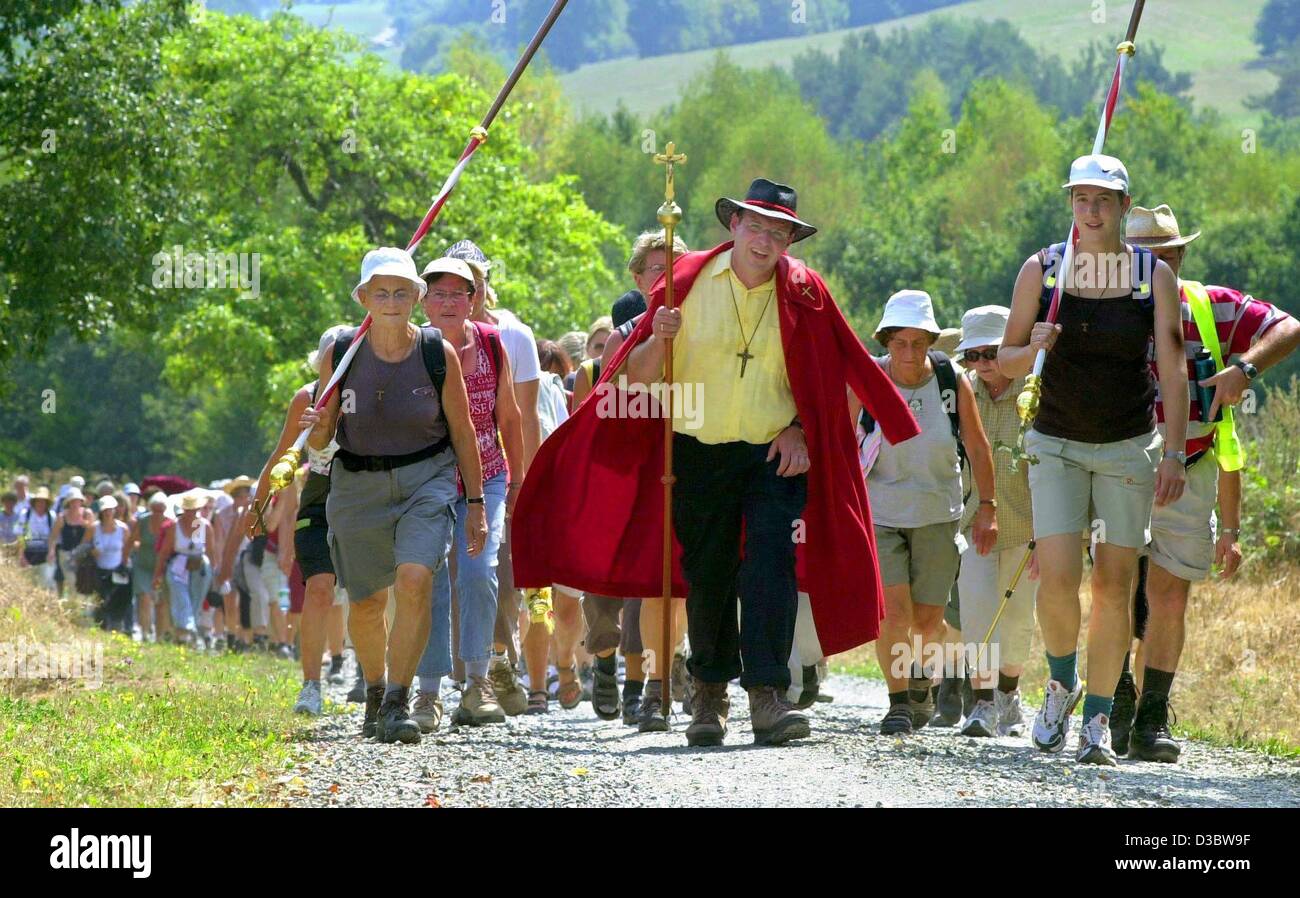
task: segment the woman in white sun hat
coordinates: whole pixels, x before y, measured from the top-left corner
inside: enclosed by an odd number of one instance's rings
[[[169,588],[172,631],[178,640],[199,648],[198,623],[211,574],[211,568],[207,548],[212,542],[212,526],[200,513],[210,500],[206,490],[195,488],[180,496],[178,514],[174,524],[166,526],[155,560],[153,584],[155,594],[161,588],[165,576]]]
[[[968,736],[1023,736],[1024,723],[1017,683],[1029,650],[1034,624],[1033,607],[1038,575],[1032,566],[1021,578],[988,645],[980,645],[1033,536],[1027,464],[1004,453],[995,453],[995,492],[999,527],[996,542],[988,554],[967,551],[962,557],[957,587],[960,598],[960,629],[966,644],[975,646],[976,657],[966,659],[975,701],[960,732]],[[962,318],[962,338],[955,351],[966,370],[963,377],[971,384],[986,436],[994,447],[1015,445],[1020,425],[1016,401],[1024,386],[1024,378],[1010,379],[997,367],[997,356],[1010,310],[1005,306],[989,305],[968,310]],[[961,523],[966,541],[973,541],[972,526],[982,491],[974,485]]]
[[[976,552],[989,553],[997,537],[992,453],[979,418],[971,385],[946,356],[931,348],[942,332],[934,317],[931,297],[923,291],[901,290],[889,298],[874,338],[887,350],[878,360],[909,405],[922,433],[896,447],[881,437],[873,422],[862,421],[865,439],[878,443],[879,449],[866,475],[885,597],[885,615],[876,645],[878,658],[888,685],[891,707],[880,725],[883,734],[906,734],[927,724],[933,715],[932,681],[940,672],[934,662],[943,634],[943,612],[957,573],[962,542],[958,532],[963,513],[962,454],[968,458],[982,497],[972,523]],[[912,634],[920,637],[921,657],[916,657]]]
[[[1078,237],[1071,270],[1060,271],[1064,244],[1046,248],[1025,260],[1018,276],[998,365],[1007,377],[1028,375],[1040,350],[1046,352],[1040,404],[1024,448],[1039,460],[1029,470],[1038,561],[1041,574],[1037,611],[1050,671],[1043,705],[1033,727],[1033,742],[1040,750],[1057,754],[1064,749],[1072,712],[1083,692],[1076,661],[1081,617],[1082,537],[1088,533],[1094,542],[1088,646],[1088,679],[1077,761],[1115,766],[1108,725],[1115,690],[1131,640],[1130,605],[1138,552],[1149,538],[1153,503],[1162,506],[1178,501],[1185,484],[1188,389],[1177,281],[1171,269],[1144,248],[1125,245],[1121,226],[1131,203],[1129,175],[1119,158],[1090,154],[1074,160],[1066,183]],[[1156,383],[1150,367],[1152,343],[1168,428],[1163,444],[1156,428]],[[1045,321],[1057,277],[1064,277],[1056,323]]]
[[[421,729],[409,716],[409,690],[430,631],[433,575],[445,565],[455,519],[458,465],[465,492],[467,553],[472,557],[483,551],[487,537],[482,470],[459,356],[435,327],[416,327],[409,318],[427,289],[407,251],[387,246],[367,253],[353,297],[372,315],[372,325],[337,390],[320,412],[307,408],[299,424],[313,427],[309,446],[320,451],[335,437],[339,446],[332,463],[326,508],[333,568],[350,601],[349,630],[368,684],[363,734],[385,742],[418,743]],[[338,336],[328,352],[321,352],[319,383],[328,383],[354,333]],[[397,607],[391,633],[386,635],[385,616],[389,587],[393,587]],[[340,415],[340,395],[348,396],[347,414]]]
[[[131,611],[131,582],[129,556],[131,527],[116,516],[120,501],[110,494],[99,499],[98,519],[91,532],[92,551],[96,566],[96,584],[101,603],[96,611],[96,618],[103,630],[118,630],[128,634],[132,632]]]

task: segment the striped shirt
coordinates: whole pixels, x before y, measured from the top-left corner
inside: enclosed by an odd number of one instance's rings
[[[1230,288],[1206,285],[1225,365],[1230,365],[1260,339],[1273,326],[1288,316],[1286,312],[1268,303]],[[1199,331],[1184,292],[1180,291],[1180,304],[1188,372],[1190,397],[1186,453],[1190,455],[1208,448],[1213,444],[1215,425],[1201,422],[1193,360],[1202,347]],[[1159,424],[1164,424],[1164,410],[1159,394],[1159,374],[1152,349],[1151,368],[1157,383],[1156,413]]]

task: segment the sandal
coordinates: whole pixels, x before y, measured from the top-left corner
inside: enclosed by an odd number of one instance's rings
[[[530,715],[548,713],[549,709],[549,694],[543,690],[528,691],[526,713]]]
[[[577,673],[576,664],[572,664],[567,667],[558,669],[561,675],[559,687],[557,693],[557,698],[562,708],[566,710],[571,710],[579,706],[583,699],[583,689]],[[563,679],[566,673],[570,678],[567,682]]]

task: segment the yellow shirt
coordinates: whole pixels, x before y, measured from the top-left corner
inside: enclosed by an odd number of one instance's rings
[[[673,380],[692,396],[679,392],[675,407],[674,430],[709,444],[737,441],[766,445],[795,418],[796,410],[785,363],[774,277],[752,289],[746,289],[731,269],[731,250],[721,253],[697,278],[682,305],[682,327],[674,343]],[[742,359],[738,355],[752,333],[748,358],[741,378]]]

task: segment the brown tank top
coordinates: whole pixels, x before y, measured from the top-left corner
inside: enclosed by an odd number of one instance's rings
[[[362,342],[347,373],[340,409],[340,419],[336,439],[342,449],[360,456],[396,456],[417,452],[447,438],[447,427],[441,412],[440,399],[425,366],[418,337],[411,343],[411,350],[401,362],[384,362],[375,355],[368,339]]]
[[[1148,360],[1153,333],[1153,311],[1129,295],[1116,298],[1090,299],[1067,293],[1062,296],[1057,322],[1063,327],[1054,348],[1046,355],[1039,412],[1033,428],[1046,435],[1089,443],[1111,443],[1150,433],[1155,427],[1155,383]],[[1046,320],[1042,309],[1038,320]]]

